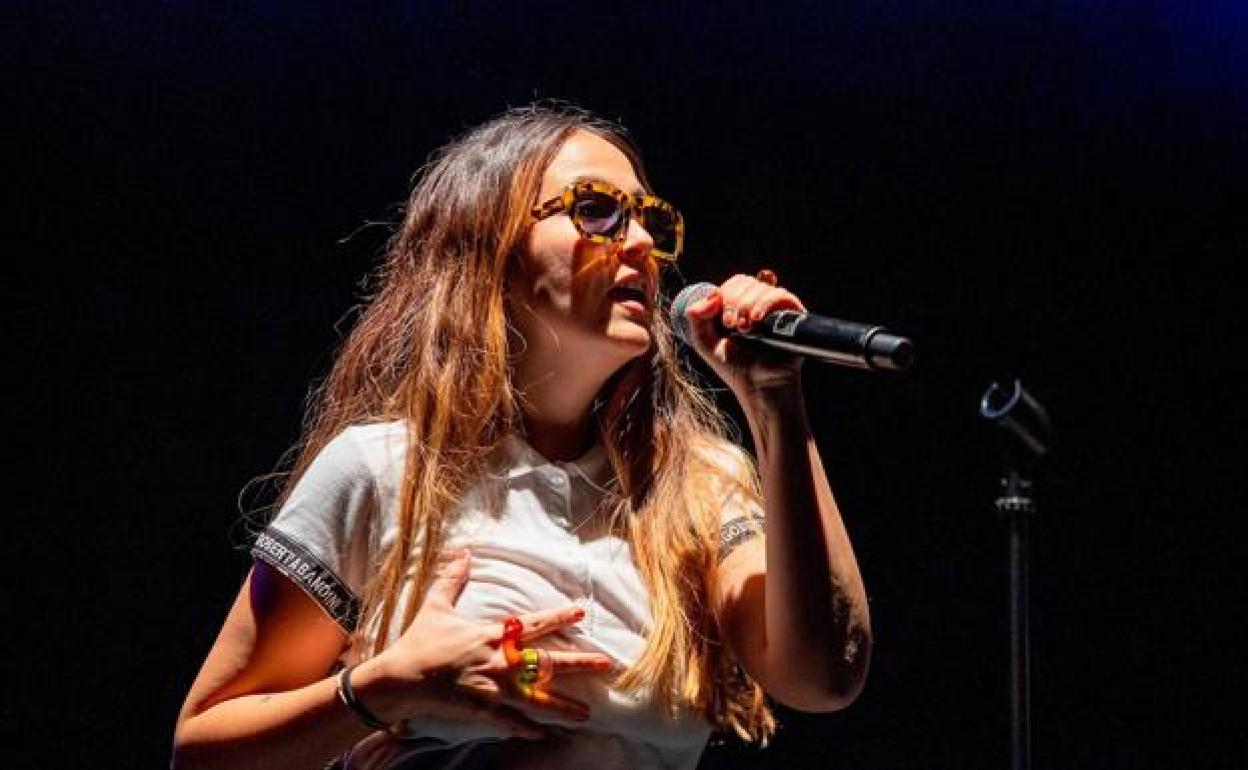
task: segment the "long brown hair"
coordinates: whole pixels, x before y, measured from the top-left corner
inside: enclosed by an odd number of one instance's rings
[[[588,130],[612,142],[631,160],[639,178],[648,186],[636,147],[622,127],[570,106],[535,105],[508,111],[446,145],[421,170],[381,269],[373,276],[370,300],[337,356],[330,374],[311,400],[298,453],[285,489],[290,490],[320,450],[341,431],[354,424],[401,420],[407,425],[408,449],[399,493],[396,540],[364,593],[359,629],[370,629],[372,655],[384,648],[394,623],[405,629],[415,616],[437,564],[452,510],[481,470],[483,460],[509,432],[522,430],[519,398],[510,379],[509,358],[516,339],[507,322],[506,277],[526,243],[530,217],[547,166],[571,133]],[[716,535],[726,494],[759,500],[758,480],[752,463],[728,441],[724,419],[680,367],[665,312],[655,312],[652,351],[620,369],[604,387],[596,414],[601,436],[616,478],[608,505],[614,527],[626,538],[649,593],[653,625],[641,658],[616,681],[622,689],[647,690],[669,709],[685,706],[699,710],[714,725],[753,739],[766,739],[775,725],[761,688],[742,674],[724,647],[716,607]],[[415,575],[408,601],[399,607],[404,585]]]

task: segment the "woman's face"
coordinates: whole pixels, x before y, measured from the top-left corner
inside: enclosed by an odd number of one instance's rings
[[[510,278],[509,293],[513,323],[526,339],[526,354],[569,356],[573,362],[589,356],[617,367],[648,350],[652,342],[649,327],[655,307],[659,268],[650,253],[654,242],[638,221],[630,221],[624,240],[609,244],[597,244],[582,237],[566,212],[536,222],[530,232],[527,252]],[[546,170],[537,204],[559,196],[571,182],[589,179],[603,181],[631,194],[645,192],[627,156],[612,143],[590,132],[578,131],[567,140]],[[643,296],[623,289],[626,285],[640,288]]]

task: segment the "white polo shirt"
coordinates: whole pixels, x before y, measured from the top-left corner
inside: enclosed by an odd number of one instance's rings
[[[642,653],[651,619],[646,589],[632,561],[629,543],[609,533],[596,510],[612,474],[600,444],[575,462],[549,462],[519,437],[509,436],[488,463],[483,479],[469,490],[455,512],[448,533],[447,549],[468,548],[472,554],[470,579],[455,608],[466,617],[494,623],[508,616],[576,604],[585,608],[586,616],[578,625],[536,641],[534,646],[600,652],[626,668]],[[402,479],[407,437],[402,421],[351,427],[331,441],[312,463],[273,522],[257,540],[252,552],[298,584],[347,630],[354,629],[363,588],[397,535],[398,492]],[[560,723],[542,711],[531,716],[552,725],[552,738],[538,742],[511,739],[482,723],[423,719],[412,727],[412,739],[402,741],[377,734],[360,743],[346,757],[347,768],[526,768],[611,770],[615,768],[695,768],[712,728],[692,712],[672,720],[645,696],[636,697],[608,687],[609,676],[582,675],[557,678],[555,688],[589,704],[592,716],[586,724]],[[724,522],[735,515],[725,509]]]

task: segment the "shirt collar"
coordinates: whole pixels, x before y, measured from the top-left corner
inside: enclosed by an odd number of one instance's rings
[[[503,476],[510,478],[517,478],[531,473],[543,467],[560,467],[579,476],[592,485],[600,489],[609,480],[610,472],[609,461],[602,443],[598,441],[584,454],[575,460],[566,462],[553,462],[547,459],[519,435],[512,433],[505,436],[499,450],[499,462]]]

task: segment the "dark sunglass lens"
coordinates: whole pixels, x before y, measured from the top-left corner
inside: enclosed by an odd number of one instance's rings
[[[572,215],[581,225],[587,234],[612,236],[616,233],[624,220],[624,212],[619,202],[609,195],[595,192],[579,194],[573,205]]]
[[[677,231],[675,219],[672,213],[666,209],[647,206],[642,213],[642,224],[652,239],[656,250],[671,255],[675,253],[677,246]]]

